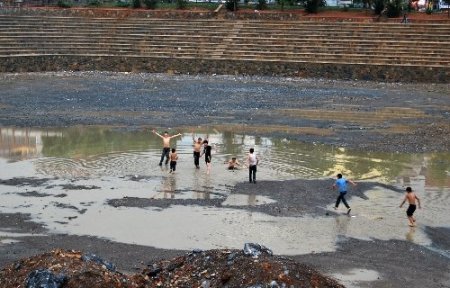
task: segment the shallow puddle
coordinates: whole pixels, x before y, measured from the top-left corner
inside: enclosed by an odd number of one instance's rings
[[[149,131],[127,131],[105,127],[79,127],[55,129],[23,129],[3,127],[0,131],[0,180],[15,179],[14,185],[0,184],[0,211],[4,213],[16,212],[30,213],[35,221],[43,223],[53,232],[106,237],[120,242],[140,244],[169,249],[218,248],[241,248],[244,242],[257,242],[272,248],[276,254],[299,254],[334,250],[341,236],[363,239],[401,239],[428,246],[430,242],[422,226],[448,227],[448,207],[450,203],[450,155],[443,153],[425,154],[369,153],[320,144],[308,144],[282,139],[239,134],[214,130],[199,129],[194,136],[209,139],[213,145],[212,170],[208,176],[202,157],[200,169],[195,169],[192,154],[192,133],[186,133],[172,140],[172,146],[177,148],[179,156],[176,173],[170,173],[167,166],[158,167],[161,150],[161,140]],[[357,181],[374,181],[399,187],[412,186],[422,198],[424,209],[417,211],[419,226],[413,229],[407,227],[404,209],[397,208],[403,195],[388,189],[377,188],[366,192],[368,200],[352,197],[353,217],[343,215],[314,217],[276,217],[248,211],[245,207],[274,203],[273,199],[259,195],[230,194],[231,188],[237,183],[247,181],[248,173],[245,167],[241,170],[229,171],[226,164],[231,157],[236,157],[243,163],[249,147],[254,147],[261,159],[257,174],[258,180],[313,179],[322,178],[331,179],[338,171]],[[118,199],[132,197],[147,199],[223,199],[222,207],[210,207],[206,205],[173,205],[166,208],[141,208],[113,207],[106,204],[107,199]],[[333,204],[331,199],[323,208],[331,210]],[[186,131],[170,130],[171,134]]]
[[[273,203],[277,202],[276,201],[267,197],[262,196],[258,195],[233,194],[232,194],[228,196],[224,202],[222,202],[222,206],[250,206],[263,205]]]
[[[343,273],[338,273],[332,274],[333,277],[340,280],[341,283],[345,285],[345,287],[350,288],[356,288],[360,287],[368,282],[379,280],[381,277],[379,273],[375,270],[361,269],[352,269]]]
[[[18,233],[10,232],[6,229],[3,230],[0,230],[0,245],[5,245],[17,243],[21,242],[20,238],[22,237],[37,236],[46,236],[42,234]]]

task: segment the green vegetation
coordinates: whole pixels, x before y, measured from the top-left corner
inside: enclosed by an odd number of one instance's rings
[[[402,9],[402,0],[388,0],[386,4],[386,16],[390,18],[392,18],[400,16]]]
[[[385,0],[375,0],[374,3],[374,11],[375,15],[381,15],[381,14],[385,7]]]
[[[141,1],[139,0],[132,0],[132,7],[138,9],[136,8],[141,8],[142,6]]]
[[[432,14],[433,12],[433,3],[431,0],[427,5],[426,10],[425,10],[427,14]]]
[[[126,8],[130,7],[130,3],[127,1],[117,1],[115,4],[116,7],[125,8]]]
[[[326,0],[275,0],[275,2],[268,3],[269,0],[225,0],[225,8],[229,11],[236,11],[240,9],[283,11],[287,10],[292,11],[304,10],[308,13],[319,13],[320,10],[339,11],[349,12],[354,11],[365,11],[368,16],[371,10],[374,15],[382,15],[388,17],[400,17],[402,12],[415,13],[411,9],[409,2],[404,0],[354,0],[353,3],[342,7],[326,7]],[[221,4],[216,2],[204,2],[205,0],[198,0],[198,2],[188,2],[188,0],[85,0],[81,1],[73,0],[50,0],[47,5],[53,5],[62,8],[82,7],[121,8],[129,8],[138,9],[142,8],[151,9],[193,9],[198,8],[210,10],[215,10]],[[424,10],[428,14],[434,13],[432,3]],[[444,0],[443,2],[448,4],[450,0]],[[449,18],[450,16],[450,8],[449,10]]]
[[[90,0],[87,2],[87,6],[92,7],[98,7],[102,6],[102,4],[100,0]]]
[[[267,1],[265,0],[258,0],[257,5],[256,3],[255,9],[260,10],[266,10],[268,8]]]
[[[183,9],[187,8],[188,4],[189,3],[185,0],[176,0],[176,8],[179,9]]]
[[[58,7],[63,8],[71,8],[72,6],[73,5],[69,2],[62,0],[58,0],[57,5]]]
[[[156,9],[158,6],[158,1],[156,0],[144,0],[144,3],[147,9]]]
[[[239,7],[239,5],[238,0],[226,0],[225,4],[225,8],[229,11],[237,11]]]
[[[450,6],[450,0],[443,0],[444,4],[445,4]],[[450,18],[450,9],[447,9],[448,13],[448,17]]]
[[[318,13],[320,7],[325,7],[326,5],[326,1],[324,0],[306,0],[305,3],[305,11],[309,13]]]

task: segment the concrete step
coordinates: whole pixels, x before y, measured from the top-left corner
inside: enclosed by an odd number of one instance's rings
[[[144,40],[153,42],[164,41],[172,42],[173,41],[183,41],[196,43],[199,42],[208,42],[219,43],[227,39],[227,43],[241,45],[245,44],[262,46],[287,45],[306,45],[310,44],[323,45],[333,45],[345,43],[348,46],[368,45],[372,44],[373,46],[392,45],[397,46],[402,45],[412,47],[445,46],[450,45],[450,38],[445,41],[423,39],[420,41],[416,40],[382,39],[357,39],[340,37],[338,38],[326,38],[322,37],[296,38],[286,39],[265,37],[255,38],[250,38],[238,36],[194,35],[144,35],[140,34],[118,35],[112,35],[108,33],[82,34],[75,33],[69,34],[30,33],[14,34],[0,33],[0,40],[22,42],[37,41],[44,42],[42,41],[52,42],[73,39],[71,40],[83,39],[88,42],[95,42],[100,40],[119,41],[140,41]]]
[[[69,55],[147,57],[219,59],[245,61],[333,63],[379,65],[414,65],[432,67],[450,67],[450,24],[441,24],[401,25],[397,23],[334,23],[279,21],[181,20],[130,18],[124,19],[68,17],[24,17],[0,16],[0,57],[11,55]]]
[[[419,60],[413,61],[397,59],[380,59],[376,60],[370,58],[368,63],[367,58],[361,58],[355,57],[346,59],[329,57],[322,56],[318,57],[314,54],[304,55],[304,57],[298,57],[295,59],[285,59],[266,57],[235,57],[224,55],[222,55],[218,58],[213,55],[208,57],[199,56],[198,54],[189,52],[181,53],[160,52],[156,52],[144,57],[157,58],[169,58],[192,59],[203,59],[208,60],[219,59],[224,60],[247,61],[276,62],[295,63],[328,63],[352,65],[377,65],[400,66],[422,66],[425,64],[429,67],[442,67],[446,68],[450,65],[450,61],[443,61],[432,63],[426,60]],[[57,55],[70,55],[95,57],[106,56],[118,56],[137,57],[141,58],[144,56],[128,55],[124,54],[118,55],[107,53],[91,53],[88,51],[82,54],[78,53],[74,54],[68,53],[36,53],[36,51],[20,51],[22,52],[6,55],[0,55],[0,57],[21,56],[34,56]]]
[[[299,60],[315,62],[318,61],[331,61],[339,63],[343,62],[354,63],[375,63],[406,64],[449,65],[450,60],[425,55],[419,59],[413,55],[379,55],[373,56],[361,55],[354,53],[339,54],[329,53],[310,53],[306,52],[302,53],[283,53],[265,52],[254,54],[247,51],[234,51],[230,53],[225,52],[218,55],[211,51],[198,50],[194,49],[171,49],[159,50],[141,49],[134,47],[113,47],[110,49],[105,49],[79,46],[75,48],[68,46],[61,49],[55,49],[51,50],[44,47],[32,49],[27,48],[11,49],[2,49],[1,55],[21,55],[25,54],[42,55],[94,55],[139,56],[151,57],[159,55],[176,56],[188,56],[204,58],[215,58],[232,59],[247,60],[251,59],[273,61],[299,62]],[[140,54],[135,54],[138,50]]]
[[[29,46],[27,47],[53,46],[62,47],[62,45],[76,46],[79,45],[100,46],[109,45],[132,46],[137,45],[151,47],[181,47],[185,46],[196,47],[213,47],[219,45],[225,45],[232,50],[234,49],[251,51],[256,53],[262,50],[280,52],[286,51],[309,50],[315,51],[326,50],[340,52],[349,50],[356,51],[360,50],[367,51],[373,51],[408,52],[413,55],[421,55],[433,52],[436,53],[450,53],[450,45],[447,43],[428,42],[424,43],[420,42],[406,43],[401,41],[395,42],[383,42],[375,43],[371,42],[355,43],[351,43],[343,41],[324,40],[324,42],[306,43],[289,43],[285,44],[232,42],[228,43],[205,41],[198,41],[201,39],[184,39],[185,41],[181,41],[182,39],[177,39],[162,41],[155,41],[155,39],[127,39],[108,37],[97,38],[95,37],[66,37],[60,36],[58,37],[43,38],[39,37],[30,42],[30,38],[12,37],[0,37],[0,45],[7,47],[14,47]],[[420,49],[420,54],[414,49]]]
[[[379,41],[388,40],[393,41],[401,39],[405,41],[425,41],[450,42],[450,35],[387,35],[383,34],[371,35],[363,35],[359,36],[338,34],[334,35],[319,34],[313,33],[302,35],[293,35],[271,34],[267,33],[261,34],[241,32],[234,35],[234,39],[238,40],[241,39],[248,41],[261,41],[265,40],[276,41],[303,41],[327,38],[328,39],[338,39],[344,41]],[[192,32],[188,33],[185,31],[159,31],[159,34],[152,31],[135,31],[137,30],[124,31],[92,29],[84,31],[78,30],[63,31],[57,30],[40,30],[4,29],[0,28],[0,37],[13,36],[31,37],[34,36],[58,36],[62,35],[69,36],[73,35],[80,36],[108,35],[115,36],[158,37],[168,37],[172,36],[183,37],[190,37],[194,36],[201,37],[228,37],[229,31],[220,32],[216,31],[207,33],[201,32],[196,33]]]

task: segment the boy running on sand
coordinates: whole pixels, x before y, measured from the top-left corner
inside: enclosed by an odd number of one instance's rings
[[[347,209],[347,214],[350,214],[351,210],[351,209],[347,202],[345,198],[345,196],[347,192],[347,184],[349,183],[353,185],[354,186],[356,186],[356,183],[351,180],[348,180],[342,176],[343,175],[339,173],[338,175],[337,173],[337,179],[333,185],[332,188],[334,189],[338,189],[339,193],[334,209],[337,210],[338,207],[341,201],[341,199]]]
[[[409,220],[409,226],[413,227],[416,226],[416,220],[413,214],[415,212],[416,208],[416,199],[418,204],[419,209],[421,209],[421,205],[420,200],[414,192],[413,192],[411,187],[407,187],[406,189],[406,193],[404,199],[400,205],[400,209],[407,200],[409,204],[409,206],[406,212],[408,220]]]
[[[164,161],[164,158],[166,158],[165,164],[167,165],[169,160],[170,146],[170,141],[171,139],[182,135],[181,133],[175,134],[177,135],[170,136],[166,130],[163,135],[161,135],[155,130],[151,131],[162,139],[163,141],[163,148],[161,156],[161,159],[159,163],[159,166],[162,166],[162,162]]]
[[[169,173],[175,172],[176,168],[177,160],[178,160],[178,156],[175,148],[172,148],[171,153],[169,157],[170,157],[170,171]]]

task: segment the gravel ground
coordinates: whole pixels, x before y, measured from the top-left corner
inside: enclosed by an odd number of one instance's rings
[[[385,83],[252,77],[127,74],[99,72],[63,72],[36,74],[0,74],[0,126],[55,127],[78,125],[110,125],[132,130],[150,127],[176,127],[181,130],[201,126],[261,135],[278,136],[309,142],[320,142],[355,148],[365,151],[419,152],[450,151],[450,85]],[[351,269],[372,269],[381,274],[367,283],[367,287],[450,287],[450,257],[405,241],[358,240],[344,238],[337,252],[294,256],[295,260],[312,265],[325,274],[339,273]],[[87,250],[115,263],[121,271],[133,272],[161,259],[184,255],[186,251],[173,251],[118,243],[92,237],[52,234],[43,227],[30,221],[26,214],[0,214],[0,229],[23,233],[43,234],[19,238],[21,242],[0,246],[0,267],[19,259],[58,248],[66,249]],[[323,189],[324,182],[295,180],[280,182],[261,182],[256,185],[237,184],[240,193],[253,193],[256,188],[259,195],[267,195],[274,189],[286,191],[279,195],[276,204],[243,208],[278,216],[323,215],[323,194],[306,192]],[[156,199],[124,198],[110,200],[109,205],[134,207],[155,206],[164,208],[172,204]],[[450,232],[448,228],[436,228],[426,227],[426,231],[437,249],[447,251],[450,246]],[[353,192],[362,198],[362,191],[380,183],[365,183]],[[221,198],[194,204],[221,207]],[[306,196],[298,199],[294,191],[304,191]],[[34,185],[45,185],[45,179],[41,180]],[[178,204],[190,205],[194,203],[183,202]]]
[[[5,74],[0,75],[1,88],[0,93],[0,125],[5,126],[36,127],[57,127],[77,125],[109,125],[137,129],[148,126],[161,128],[176,127],[187,130],[197,126],[218,127],[222,130],[231,130],[263,135],[280,136],[310,142],[314,141],[375,151],[414,152],[448,151],[450,144],[450,84],[406,84],[261,77],[203,76],[148,74],[133,74],[101,72],[81,72],[77,73],[61,72],[57,73]]]

